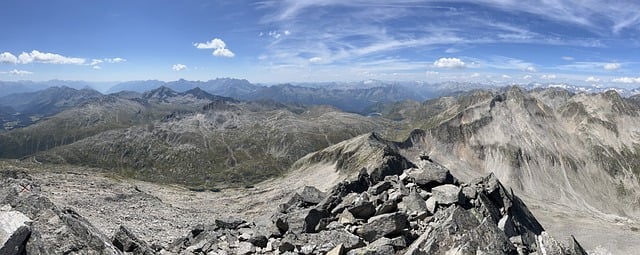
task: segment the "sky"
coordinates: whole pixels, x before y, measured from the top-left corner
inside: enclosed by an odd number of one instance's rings
[[[168,81],[182,78],[190,80],[207,80],[222,77],[242,78],[257,83],[351,81],[369,80],[442,82],[449,81],[491,83],[567,83],[581,85],[640,87],[640,0],[589,0],[575,1],[553,0],[463,0],[447,1],[415,0],[273,0],[258,1],[182,0],[1,0],[0,7],[0,80],[48,80],[123,81],[156,79]]]

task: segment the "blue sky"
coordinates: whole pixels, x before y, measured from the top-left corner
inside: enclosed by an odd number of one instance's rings
[[[244,78],[259,83],[379,80],[424,81],[428,82],[461,81],[496,83],[520,83],[539,82],[585,84],[626,87],[640,86],[640,1],[486,0],[427,1],[413,0],[382,1],[376,0],[268,0],[264,1],[162,0],[92,0],[1,0],[0,8],[0,80],[47,80],[52,79],[102,81],[144,80],[148,79],[175,80],[181,78],[193,80],[206,80],[222,77]]]

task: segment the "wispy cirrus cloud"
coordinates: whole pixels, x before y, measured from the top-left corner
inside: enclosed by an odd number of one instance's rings
[[[23,70],[14,69],[6,72],[0,72],[0,74],[8,74],[18,76],[30,75],[34,72]]]

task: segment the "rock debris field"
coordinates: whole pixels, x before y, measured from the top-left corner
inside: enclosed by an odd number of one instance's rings
[[[574,238],[567,243],[559,242],[548,234],[519,198],[506,188],[492,175],[464,184],[457,181],[446,168],[428,160],[422,160],[417,167],[399,171],[400,175],[370,175],[363,169],[357,178],[340,182],[325,192],[307,185],[290,194],[283,194],[283,190],[240,189],[233,192],[193,192],[179,203],[168,204],[162,201],[184,196],[177,188],[158,197],[146,194],[159,186],[134,182],[105,181],[97,175],[71,173],[27,172],[18,168],[1,170],[2,184],[0,191],[0,241],[3,245],[0,254],[587,254]],[[68,192],[94,192],[93,199],[60,200]],[[66,178],[80,178],[86,181],[77,183],[78,187],[58,185]],[[234,199],[242,200],[245,196],[262,197],[274,202],[244,200],[248,203],[233,203]],[[200,201],[201,207],[181,207],[181,203],[194,203]],[[198,198],[202,194],[214,195],[204,199]],[[214,208],[227,210],[212,213]]]

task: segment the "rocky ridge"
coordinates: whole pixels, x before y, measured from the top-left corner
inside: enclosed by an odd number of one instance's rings
[[[370,176],[364,168],[355,179],[341,182],[327,192],[323,192],[313,187],[306,186],[292,196],[289,201],[280,205],[269,221],[249,222],[236,218],[218,219],[214,225],[197,227],[168,247],[166,253],[189,254],[587,254],[574,238],[567,246],[548,235],[523,202],[503,186],[493,174],[466,184],[459,183],[446,168],[423,157],[417,167],[407,169],[397,174],[384,175],[381,179]]]
[[[3,170],[0,191],[1,214],[9,216],[0,218],[0,226],[11,225],[11,228],[0,228],[0,247],[22,254],[128,254],[586,254],[574,238],[566,245],[549,236],[520,199],[502,185],[493,174],[465,184],[453,177],[448,169],[423,154],[417,163],[405,166],[390,165],[390,171],[368,171],[364,168],[355,176],[343,181],[324,191],[306,185],[275,209],[271,218],[252,221],[225,216],[218,217],[213,224],[201,224],[187,231],[186,235],[167,245],[149,244],[135,235],[128,226],[120,226],[110,238],[71,208],[57,206],[41,193],[39,183],[24,172],[17,170]],[[395,148],[387,147],[387,154],[402,158]]]

